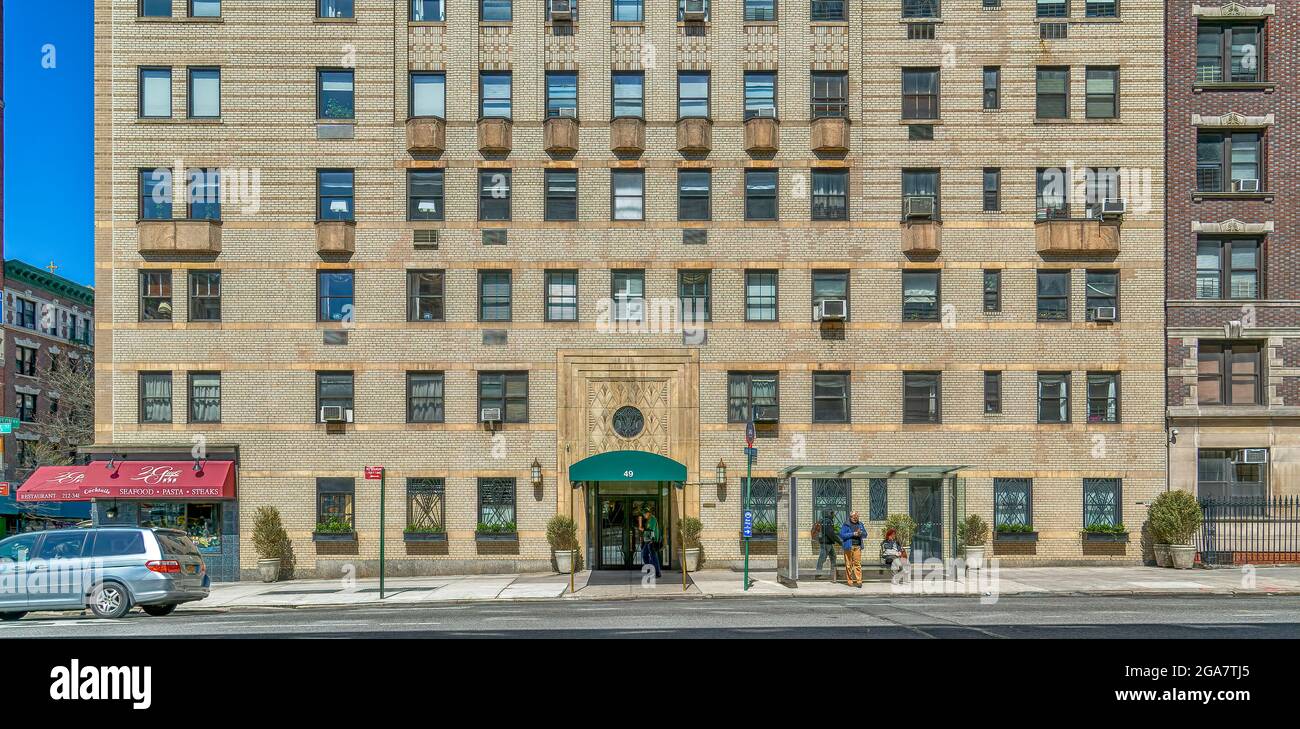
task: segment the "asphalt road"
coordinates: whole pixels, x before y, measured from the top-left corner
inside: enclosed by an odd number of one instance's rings
[[[210,638],[255,637],[516,638],[643,638],[666,637],[750,638],[758,637],[843,638],[1259,638],[1300,638],[1300,597],[1004,597],[989,606],[974,598],[883,599],[779,598],[483,603],[479,604],[237,610],[191,610],[155,619],[135,610],[115,622],[71,613],[30,615],[20,621],[0,623],[0,639],[27,637],[179,637]]]

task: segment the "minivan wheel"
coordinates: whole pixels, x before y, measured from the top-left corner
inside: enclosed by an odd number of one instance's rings
[[[4,612],[0,614],[0,620],[7,621],[16,621],[25,616],[28,612]]]
[[[142,610],[148,615],[156,617],[160,617],[168,615],[175,611],[177,604],[166,604],[164,605],[152,605],[142,606]]]
[[[122,617],[130,608],[130,601],[129,596],[124,587],[115,583],[105,583],[95,587],[91,592],[88,605],[92,612],[98,617],[114,619]]]

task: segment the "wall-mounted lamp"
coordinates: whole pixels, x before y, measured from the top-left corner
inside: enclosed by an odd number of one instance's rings
[[[542,467],[536,458],[535,458],[531,466],[531,476],[532,482],[535,487],[541,487],[543,479],[542,474]]]
[[[114,470],[116,466],[117,462],[116,456],[111,456],[107,462],[105,466],[107,470]]]
[[[105,514],[106,518],[111,521],[116,519],[118,514],[117,506],[115,500],[113,505],[106,509]]]
[[[206,461],[206,459],[195,458],[193,463],[192,470],[198,475],[202,475]]]
[[[726,465],[724,461],[720,459],[720,460],[716,467],[715,476],[717,486],[725,486],[727,480]]]
[[[1169,442],[1171,445],[1177,443],[1179,432],[1177,428],[1171,428],[1169,432]]]

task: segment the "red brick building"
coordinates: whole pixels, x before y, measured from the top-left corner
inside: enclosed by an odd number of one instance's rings
[[[1167,326],[1168,410],[1171,431],[1170,484],[1207,498],[1300,494],[1300,195],[1300,60],[1295,52],[1300,39],[1300,2],[1236,2],[1169,0],[1166,5],[1167,169]]]

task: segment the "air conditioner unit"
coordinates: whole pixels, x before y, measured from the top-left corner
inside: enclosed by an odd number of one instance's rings
[[[841,321],[847,318],[847,301],[838,299],[828,299],[818,303],[814,310],[814,321]]]
[[[933,219],[935,211],[935,197],[926,195],[924,196],[909,196],[904,199],[904,217],[908,218]]]
[[[685,21],[692,22],[702,22],[706,20],[707,12],[707,0],[684,0],[683,16]]]
[[[762,107],[748,112],[748,118],[761,118],[776,119],[776,109],[773,107]]]
[[[341,406],[322,406],[320,409],[320,420],[325,423],[349,423],[353,422],[353,410],[349,408],[345,408]]]
[[[1236,191],[1244,193],[1257,193],[1261,191],[1261,183],[1259,179],[1241,179],[1235,181]]]
[[[1235,457],[1232,463],[1241,464],[1264,464],[1268,462],[1268,449],[1260,448],[1252,448],[1248,449],[1242,449],[1235,452]]]
[[[502,419],[502,408],[481,408],[480,415],[480,421],[487,423],[499,423]]]
[[[1115,321],[1117,318],[1117,307],[1097,307],[1090,310],[1092,321]]]
[[[417,229],[413,231],[413,243],[418,246],[431,246],[437,248],[439,241],[439,231],[436,229]]]
[[[1102,204],[1102,212],[1103,216],[1121,216],[1126,214],[1127,210],[1127,200],[1124,198],[1106,198]]]
[[[573,4],[572,0],[550,0],[551,19],[565,21],[572,20],[573,16]]]
[[[557,116],[560,118],[573,119],[577,119],[577,111],[576,107],[561,107],[557,109]]]
[[[778,422],[779,418],[779,406],[771,405],[755,405],[753,408],[753,420],[757,423],[771,423]]]

